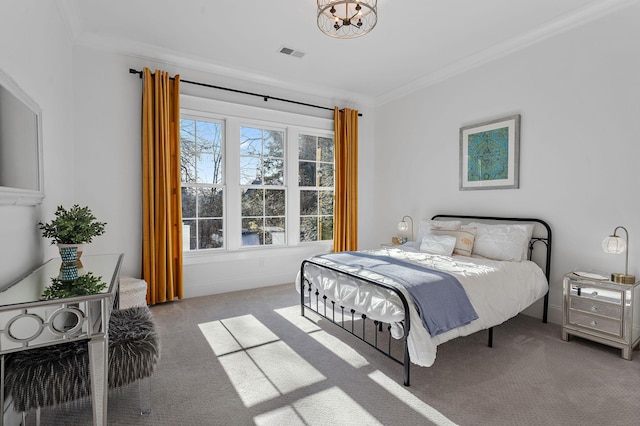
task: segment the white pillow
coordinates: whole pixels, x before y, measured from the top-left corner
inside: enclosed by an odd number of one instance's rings
[[[429,233],[439,236],[451,236],[455,237],[456,241],[453,253],[464,256],[471,256],[476,231],[476,227],[466,226],[461,226],[461,229],[452,230],[450,229],[442,229],[438,227],[434,227],[430,228]]]
[[[533,232],[534,224],[496,224],[470,223],[469,226],[473,226],[477,228],[473,249],[473,254],[496,260],[519,261],[527,259],[528,249],[528,245]]]
[[[460,221],[443,221],[422,219],[419,223],[415,239],[420,245],[425,235],[429,234],[430,227],[438,227],[441,229],[449,229],[451,230],[460,229],[462,222]]]
[[[443,255],[450,256],[453,252],[454,248],[456,244],[456,237],[448,235],[441,235],[443,236],[428,234],[423,237],[420,247],[420,251],[432,254]]]

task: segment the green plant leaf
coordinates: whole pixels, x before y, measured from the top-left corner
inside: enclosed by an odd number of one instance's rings
[[[95,294],[99,293],[106,288],[106,283],[102,282],[102,277],[95,277],[92,272],[87,273],[87,274],[80,276],[76,279],[71,281],[64,281],[57,278],[51,278],[52,284],[45,289],[41,297],[42,300],[49,300]]]
[[[39,222],[38,225],[43,237],[50,238],[52,244],[75,244],[90,243],[94,237],[104,234],[106,223],[98,221],[88,206],[82,207],[76,204],[67,210],[62,206],[58,206],[55,212],[55,217],[52,221],[47,223]]]

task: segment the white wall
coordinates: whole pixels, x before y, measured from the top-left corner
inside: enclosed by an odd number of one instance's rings
[[[36,223],[49,218],[58,204],[67,204],[73,200],[74,159],[72,146],[73,140],[71,42],[55,2],[43,2],[36,0],[0,0],[0,68],[43,109],[42,122],[45,190],[46,196],[41,206],[24,206],[0,205],[0,287],[9,284],[56,252],[41,236]],[[19,424],[19,413],[10,408],[6,409],[5,424]]]
[[[624,271],[624,257],[601,252],[600,243],[618,225],[624,225],[630,233],[631,245],[629,272],[640,277],[640,201],[637,197],[640,180],[637,170],[640,146],[640,5],[635,5],[438,84],[377,108],[375,112],[375,177],[374,214],[380,242],[387,241],[396,233],[395,226],[404,213],[419,218],[445,213],[539,217],[550,223],[554,237],[550,299],[550,320],[560,322],[562,275],[576,268],[601,270],[607,273]],[[520,189],[459,191],[459,127],[517,113],[522,115]]]
[[[2,0],[0,4],[0,66],[41,108],[43,112],[42,119],[45,191],[46,197],[41,206],[0,206],[0,287],[8,284],[56,252],[41,236],[36,224],[41,220],[48,220],[58,204],[67,204],[73,200],[74,178],[72,95],[71,41],[55,2],[42,2],[35,0],[14,1]]]
[[[77,197],[87,201],[100,219],[108,223],[105,234],[95,239],[89,250],[96,252],[125,252],[122,274],[140,276],[141,256],[141,79],[129,73],[129,67],[140,71],[144,66],[166,70],[172,74],[180,74],[182,79],[266,94],[329,107],[340,101],[330,97],[320,98],[289,91],[284,88],[266,87],[253,83],[239,81],[166,63],[128,56],[88,47],[76,46],[73,53],[75,103],[74,107],[76,150],[77,163],[76,172],[79,178],[75,187]],[[290,248],[271,248],[230,253],[218,253],[213,256],[185,257],[184,277],[185,281],[185,297],[189,297],[278,284],[294,281],[300,262],[306,257],[327,249],[327,245]],[[373,175],[373,113],[364,106],[348,104],[364,113],[360,122],[361,178],[360,205],[364,213],[360,225],[363,244],[370,244],[366,230],[371,229],[372,191],[369,184]],[[302,107],[273,101],[265,102],[260,98],[249,97],[182,83],[181,90],[182,94],[194,95],[299,113]],[[309,109],[302,113],[332,118],[332,111]]]

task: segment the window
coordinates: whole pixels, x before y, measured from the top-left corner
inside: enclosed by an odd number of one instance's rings
[[[284,154],[284,131],[280,131],[249,127],[240,127],[240,186],[242,193],[241,201],[242,241],[242,246],[261,245],[286,245],[286,194],[284,178],[285,159]]]
[[[182,118],[180,122],[181,154],[181,165],[183,233],[183,250],[197,250],[224,247],[224,213],[223,147],[224,124],[219,121],[205,121],[186,118]],[[188,244],[184,242],[188,235]]]
[[[333,199],[334,177],[334,146],[333,139],[328,137],[319,137],[301,134],[298,140],[299,153],[298,157],[299,165],[300,207],[300,241],[316,241],[333,239]]]
[[[333,240],[333,201],[334,179],[333,124],[331,120],[263,109],[186,96],[182,103],[180,127],[181,137],[181,175],[183,219],[183,249],[187,251],[261,249],[269,247],[285,247]]]

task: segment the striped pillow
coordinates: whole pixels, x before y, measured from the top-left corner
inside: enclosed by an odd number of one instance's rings
[[[453,253],[463,256],[470,256],[472,251],[475,237],[476,229],[475,227],[470,227],[464,226],[458,230],[448,230],[437,227],[431,227],[429,231],[430,234],[442,236],[445,235],[456,237],[456,241]]]

